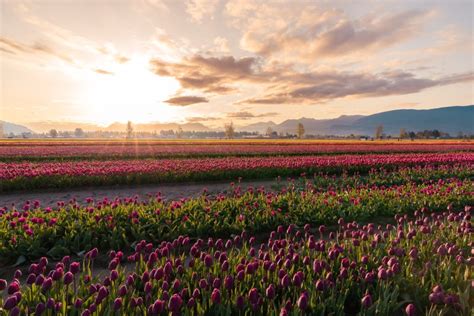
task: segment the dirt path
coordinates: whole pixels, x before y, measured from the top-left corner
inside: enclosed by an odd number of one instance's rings
[[[30,201],[39,200],[42,207],[55,206],[58,201],[62,201],[67,202],[74,198],[81,204],[85,204],[86,198],[92,198],[96,200],[106,197],[110,200],[120,196],[120,198],[138,196],[140,200],[147,200],[149,195],[155,195],[158,191],[166,199],[174,200],[182,198],[193,197],[200,195],[205,187],[210,194],[222,193],[230,189],[230,181],[228,182],[196,183],[166,184],[139,186],[126,186],[108,187],[86,188],[67,190],[54,190],[31,192],[21,192],[0,194],[0,207],[9,207],[13,204],[20,207],[26,201]],[[262,186],[270,190],[277,182],[273,180],[260,180],[258,181],[241,181],[242,190],[251,187],[257,188]]]

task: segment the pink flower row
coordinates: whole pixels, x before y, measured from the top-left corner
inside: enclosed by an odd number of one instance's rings
[[[416,165],[462,163],[474,164],[474,153],[468,153],[404,154],[381,154],[321,156],[275,157],[238,157],[216,158],[174,159],[150,160],[126,160],[92,161],[42,162],[37,163],[17,162],[0,163],[0,179],[13,179],[19,177],[31,178],[45,176],[102,176],[106,175],[171,173],[180,175],[191,173],[204,173],[216,171],[268,169],[280,168],[284,169],[331,168],[358,167],[371,167],[397,165]]]

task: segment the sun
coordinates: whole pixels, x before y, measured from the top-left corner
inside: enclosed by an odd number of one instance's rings
[[[140,123],[154,121],[168,121],[176,118],[179,114],[179,109],[165,104],[162,102],[175,94],[180,87],[179,83],[174,78],[162,77],[153,74],[150,70],[146,58],[136,58],[131,60],[127,63],[118,65],[111,70],[111,74],[103,74],[95,73],[89,74],[90,79],[86,89],[82,93],[82,102],[91,115],[91,120],[104,124],[129,121]]]

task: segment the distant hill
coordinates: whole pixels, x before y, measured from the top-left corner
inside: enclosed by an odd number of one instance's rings
[[[26,127],[22,125],[11,123],[4,121],[0,121],[0,126],[4,127],[3,128],[3,134],[6,135],[12,133],[16,135],[20,135],[24,133],[33,133],[33,131]]]
[[[159,133],[162,130],[176,130],[180,127],[185,131],[195,131],[200,132],[204,131],[208,131],[211,129],[200,123],[186,123],[182,124],[174,123],[148,123],[144,124],[133,124],[134,131],[139,132],[153,132],[155,131]],[[99,128],[96,130],[117,131],[126,131],[126,124],[122,123],[114,123],[104,128]]]
[[[305,128],[306,134],[321,135],[337,135],[341,136],[353,134],[373,136],[377,125],[383,125],[385,134],[392,135],[398,135],[402,127],[407,131],[439,130],[455,136],[460,132],[467,134],[474,134],[474,104],[466,106],[455,106],[424,110],[417,110],[409,109],[388,111],[366,116],[358,115],[345,115],[332,119],[318,119],[310,118],[290,119],[278,124],[272,121],[254,123],[242,126],[236,126],[236,131],[258,132],[262,134],[266,133],[268,127],[279,133],[288,133],[295,134],[297,124],[302,123]],[[39,122],[28,124],[28,127],[7,122],[0,121],[3,125],[5,134],[13,133],[17,135],[34,131],[39,132],[48,132],[52,127],[60,131],[73,131],[77,126],[86,131],[113,131],[124,132],[127,124],[121,123],[113,123],[106,127],[87,123],[65,122]],[[185,131],[192,131],[201,132],[222,130],[222,128],[214,129],[200,123],[146,123],[146,124],[133,124],[135,132],[159,132],[163,130],[176,130],[180,127]]]
[[[436,129],[440,131],[446,132],[454,136],[459,132],[470,134],[474,134],[474,105],[468,106],[457,106],[426,110],[397,110],[380,113],[361,118],[348,127],[349,129],[359,133],[373,134],[375,129],[379,124],[383,125],[385,134],[399,134],[400,128],[404,128],[411,131],[431,130]]]
[[[344,115],[334,119],[325,119],[321,120],[309,118],[291,119],[278,124],[270,125],[264,122],[241,127],[240,130],[252,131],[255,126],[266,126],[264,130],[269,126],[274,130],[278,132],[295,134],[297,124],[302,123],[305,128],[306,134],[323,135],[348,135],[352,134],[361,135],[373,135],[378,125],[383,125],[384,129],[384,133],[391,135],[398,135],[402,127],[408,131],[437,130],[448,133],[455,137],[460,131],[466,134],[474,134],[474,105],[467,106],[454,106],[435,109],[423,110],[396,110],[379,113],[367,116],[356,115],[350,116]]]
[[[265,134],[267,131],[268,127],[273,128],[271,129],[276,130],[275,127],[279,125],[277,124],[272,121],[267,121],[269,122],[260,122],[243,126],[239,127],[235,127],[237,131],[258,132],[258,133]]]

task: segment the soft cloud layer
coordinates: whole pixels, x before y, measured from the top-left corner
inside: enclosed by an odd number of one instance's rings
[[[406,10],[389,14],[369,14],[356,19],[349,17],[346,12],[340,9],[324,9],[318,3],[296,2],[290,6],[285,3],[280,2],[276,4],[262,1],[232,1],[227,4],[226,9],[235,26],[243,30],[243,34],[240,43],[243,49],[266,57],[283,58],[294,61],[307,60],[312,60],[316,58],[335,57],[357,53],[362,54],[392,46],[411,38],[421,31],[423,24],[430,15],[431,11],[423,10]]]
[[[214,57],[207,57],[196,55],[184,59],[181,63],[170,63],[155,59],[150,62],[153,70],[157,75],[174,77],[180,82],[183,88],[214,94],[226,94],[235,92],[239,83],[251,83],[256,86],[261,86],[265,93],[261,96],[242,100],[239,104],[308,104],[321,103],[340,98],[349,97],[377,97],[393,95],[404,95],[418,92],[431,87],[467,82],[474,80],[472,72],[457,74],[436,78],[420,78],[410,72],[401,70],[397,71],[374,73],[361,72],[319,71],[304,72],[282,67],[275,62],[270,67],[262,68],[257,58],[248,57],[237,59],[232,56]]]
[[[370,114],[378,111],[406,107],[423,108],[456,104],[474,103],[472,84],[474,78],[472,24],[472,4],[468,2],[382,1],[362,0],[358,1],[254,0],[125,0],[112,4],[99,1],[93,4],[23,1],[5,1],[1,15],[0,46],[2,74],[5,84],[1,100],[2,116],[13,121],[25,120],[26,116],[47,119],[59,112],[54,120],[70,119],[76,115],[91,121],[107,116],[108,121],[141,120],[170,120],[198,122],[220,125],[231,120],[259,121],[263,118],[332,117],[344,114]],[[39,83],[26,86],[25,82]]]

